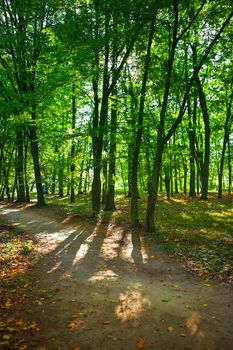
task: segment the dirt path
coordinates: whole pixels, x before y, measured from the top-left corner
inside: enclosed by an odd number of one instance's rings
[[[50,252],[39,261],[32,271],[35,281],[33,289],[33,299],[26,299],[23,305],[17,307],[15,312],[18,317],[28,320],[35,320],[41,329],[28,340],[29,349],[47,348],[46,350],[135,350],[140,348],[165,350],[170,349],[182,350],[189,349],[208,350],[232,349],[233,339],[232,329],[233,311],[233,300],[232,289],[212,282],[208,283],[185,271],[181,265],[155,248],[153,242],[137,235],[132,236],[130,231],[125,231],[110,224],[95,225],[89,222],[75,223],[71,224],[65,220],[61,220],[47,209],[37,209],[31,208],[23,209],[1,206],[0,213],[8,222],[18,225],[27,231],[33,233],[45,248],[50,246]]]

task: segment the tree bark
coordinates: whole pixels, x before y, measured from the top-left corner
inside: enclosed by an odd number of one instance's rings
[[[133,227],[137,227],[141,225],[140,224],[138,214],[138,174],[139,156],[142,137],[143,131],[143,123],[144,109],[146,90],[146,86],[148,77],[150,61],[151,51],[151,47],[154,33],[155,23],[155,18],[153,18],[151,24],[148,40],[147,51],[145,59],[143,76],[141,89],[139,110],[137,127],[137,131],[135,143],[133,153],[132,170],[131,175],[131,204],[130,209],[131,219],[131,223]]]
[[[177,42],[178,22],[178,1],[174,0],[174,15],[175,19],[173,31],[173,38],[169,56],[169,58],[165,86],[162,106],[160,114],[160,120],[157,134],[157,138],[156,153],[154,162],[153,166],[151,182],[147,203],[146,218],[146,230],[149,232],[155,232],[155,225],[154,221],[155,215],[155,207],[157,199],[159,180],[160,171],[162,162],[162,155],[164,147],[164,141],[163,136],[165,121],[166,112],[168,103],[169,92],[173,66],[174,61],[175,57],[175,52],[178,41]]]
[[[228,195],[231,195],[231,190],[232,176],[232,172],[231,155],[231,149],[230,138],[230,134],[229,132],[227,144],[228,144]]]
[[[25,192],[24,175],[24,149],[23,134],[24,134],[22,130],[18,130],[16,133],[17,156],[16,167],[16,175],[17,195],[17,202],[25,202],[26,200]]]
[[[71,159],[70,172],[71,176],[70,185],[70,203],[75,203],[75,188],[74,190],[75,184],[75,141],[73,136],[72,140],[71,151]],[[73,133],[75,129],[76,117],[76,102],[75,89],[75,85],[73,82],[72,89],[72,129]]]
[[[209,169],[210,147],[210,128],[209,115],[206,100],[205,94],[199,78],[198,74],[197,74],[195,79],[200,103],[202,112],[205,129],[204,151],[204,158],[202,164],[201,170],[202,174],[202,190],[201,199],[203,200],[207,200],[208,198],[208,191],[209,173]]]
[[[33,162],[35,178],[37,194],[37,206],[42,207],[46,205],[45,203],[43,191],[41,173],[40,169],[39,156],[39,151],[37,134],[36,130],[35,119],[35,115],[33,115],[32,118],[33,120],[29,128],[30,135],[31,151]]]
[[[229,102],[227,106],[227,113],[224,128],[224,136],[222,150],[220,164],[219,172],[218,177],[218,198],[222,198],[222,185],[223,173],[225,156],[226,148],[228,139],[229,139],[230,130],[231,118],[232,118],[231,111],[232,100],[233,96],[233,92],[231,92],[230,98]]]
[[[115,174],[116,152],[116,143],[117,121],[117,88],[115,87],[112,93],[111,110],[111,120],[110,141],[109,162],[108,189],[105,210],[108,211],[114,211],[115,209]]]

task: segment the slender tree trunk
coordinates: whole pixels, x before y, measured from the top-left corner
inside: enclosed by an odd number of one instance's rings
[[[70,203],[74,203],[75,201],[75,188],[74,190],[75,184],[75,141],[73,136],[72,140],[71,151],[71,162],[70,171],[71,175],[70,186]],[[76,117],[76,102],[75,89],[75,85],[73,82],[72,89],[72,129],[73,133],[75,129]]]
[[[196,177],[196,183],[197,193],[199,196],[200,192],[200,174],[201,173],[197,172]]]
[[[143,129],[143,123],[144,107],[146,90],[146,86],[148,77],[150,60],[151,52],[151,48],[154,32],[155,22],[155,18],[153,18],[151,24],[147,48],[147,52],[145,60],[143,76],[141,91],[140,98],[140,104],[138,118],[137,129],[137,133],[134,147],[133,156],[132,168],[131,189],[131,205],[130,209],[131,219],[131,224],[135,227],[140,226],[138,214],[138,174],[139,156],[142,137]]]
[[[64,181],[64,155],[63,153],[61,157],[59,152],[59,161],[58,178],[58,185],[59,197],[63,197],[64,193],[63,189]]]
[[[26,200],[25,192],[24,175],[24,148],[23,135],[23,131],[19,129],[16,134],[17,155],[16,168],[16,174],[17,194],[17,202],[25,202]]]
[[[130,198],[131,196],[132,175],[133,152],[135,141],[136,120],[137,118],[138,100],[134,90],[132,79],[129,72],[129,80],[130,88],[129,86],[130,104],[130,116],[127,120],[130,136],[129,142],[128,145],[128,163],[127,161],[128,167],[128,192],[127,197]],[[125,94],[127,94],[127,90],[126,89]],[[127,101],[124,102],[127,104]]]
[[[230,138],[230,134],[229,132],[227,144],[228,144],[228,195],[231,195],[231,189],[232,177],[232,173],[231,156],[231,151]]]
[[[25,184],[26,196],[26,198],[25,196],[27,202],[29,203],[30,201],[30,192],[28,180],[27,171],[27,162],[28,146],[28,139],[26,134],[25,133],[24,142],[25,140],[24,151],[25,156],[24,167]]]
[[[171,192],[170,184],[171,180],[170,182],[170,176],[167,174],[165,174],[165,179],[164,179],[166,191],[167,200],[171,201],[170,200]]]
[[[183,192],[186,196],[187,192],[187,177],[188,169],[186,164],[185,163],[183,164],[184,170],[184,181],[183,188],[184,186]]]
[[[82,194],[83,192],[83,187],[82,189],[83,185],[83,175],[84,163],[84,159],[82,159],[80,172],[79,181],[78,190],[78,194]]]
[[[102,173],[103,177],[102,192],[102,201],[101,201],[103,205],[106,205],[107,198],[108,184],[108,162],[106,157],[104,157],[102,161]],[[103,146],[105,154],[107,154],[108,150],[108,143],[107,138],[106,138],[103,143]],[[107,125],[106,124],[106,129],[108,129]]]
[[[155,207],[157,200],[158,187],[159,183],[159,178],[162,161],[162,155],[164,147],[163,133],[164,133],[165,118],[167,109],[171,78],[172,74],[173,64],[175,56],[175,51],[178,41],[177,42],[178,20],[178,1],[174,0],[174,14],[175,20],[174,24],[172,45],[171,46],[167,71],[164,93],[163,98],[162,108],[160,114],[160,119],[157,136],[156,154],[153,166],[151,182],[147,203],[146,218],[146,230],[149,232],[155,232],[155,225],[154,221],[155,217]]]
[[[196,89],[194,89],[193,111],[193,117],[191,114],[190,101],[188,98],[188,106],[189,126],[189,130],[188,134],[189,138],[189,156],[190,174],[189,191],[189,195],[190,197],[194,197],[196,196],[195,183],[195,134],[196,116],[197,102]]]
[[[176,160],[176,156],[175,158],[175,162],[174,173],[174,177],[175,191],[176,194],[179,193],[178,182],[178,174]]]
[[[220,166],[218,176],[218,198],[222,198],[222,183],[223,175],[224,163],[226,148],[229,137],[231,113],[231,107],[233,95],[233,93],[232,91],[230,98],[229,104],[227,106],[227,112],[225,124],[224,129],[224,135],[222,151],[220,163]]]
[[[209,173],[209,169],[210,147],[210,129],[209,116],[207,107],[206,98],[199,78],[197,74],[196,77],[196,82],[197,90],[201,107],[204,122],[205,130],[204,151],[204,159],[201,171],[202,171],[202,192],[201,199],[203,200],[207,200],[208,198],[208,191]]]
[[[54,161],[53,172],[52,179],[51,194],[54,195],[55,195],[56,183],[56,171],[57,173],[56,165],[56,161]]]
[[[92,206],[93,216],[95,216],[99,213],[100,209],[101,195],[101,176],[100,178],[102,163],[102,154],[104,134],[105,130],[108,112],[109,83],[108,65],[109,63],[109,19],[110,21],[109,13],[106,13],[105,18],[105,37],[106,41],[105,48],[105,58],[103,76],[102,99],[100,114],[99,117],[99,110],[98,87],[98,78],[96,77],[93,78],[93,86],[94,94],[95,108],[93,120],[93,135],[92,139],[93,143],[93,171],[92,196]],[[98,18],[96,18],[96,36],[98,39]],[[99,58],[97,53],[96,58],[96,63],[98,68],[99,62]],[[97,17],[99,12],[96,12]],[[97,7],[96,5],[96,10],[98,10]]]
[[[34,124],[30,125],[30,136],[31,148],[31,152],[33,160],[34,171],[35,177],[36,186],[37,194],[37,206],[41,207],[46,205],[45,204],[43,190],[42,185],[42,181],[40,169],[39,158],[39,154],[38,141],[36,131],[36,127]]]
[[[117,121],[117,89],[116,86],[112,93],[111,110],[111,120],[110,141],[109,162],[109,169],[108,186],[108,190],[107,194],[105,210],[111,211],[115,210],[115,174],[116,152],[116,143]]]

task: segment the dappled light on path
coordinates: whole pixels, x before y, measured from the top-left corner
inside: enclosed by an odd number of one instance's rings
[[[64,223],[60,217],[54,221],[50,212],[30,209],[24,211],[9,213],[10,222],[20,222],[20,227],[30,232],[37,239],[41,254],[33,272],[36,279],[34,284],[26,287],[31,294],[19,310],[20,317],[37,323],[39,331],[35,334],[29,334],[26,341],[36,342],[37,348],[74,350],[75,347],[83,349],[112,350],[144,348],[149,349],[207,349],[216,350],[222,348],[217,346],[222,343],[219,335],[224,334],[224,344],[231,344],[231,328],[224,318],[231,319],[231,303],[228,291],[216,288],[189,274],[173,259],[157,249],[152,236],[145,234],[140,230],[132,230],[127,226],[120,227],[105,218],[101,220],[77,219]],[[224,304],[218,302],[224,295]]]
[[[113,224],[109,224],[107,230],[107,232],[102,245],[100,252],[100,257],[104,259],[105,260],[110,260],[118,257],[118,253],[119,243],[123,236],[123,230],[118,228],[115,228]]]
[[[81,262],[82,259],[84,258],[88,251],[90,247],[90,246],[97,234],[98,233],[93,232],[92,234],[87,237],[81,245],[76,254],[73,261],[72,266],[73,266]]]
[[[141,251],[142,259],[142,263],[144,264],[148,263],[149,258],[147,249],[146,244],[145,238],[142,236],[140,236]]]
[[[80,232],[76,235],[61,249],[57,252],[56,253],[55,255],[57,256],[67,249],[82,233],[82,231]],[[75,230],[69,230],[68,233],[71,234],[75,232]]]
[[[187,328],[192,336],[196,335],[195,336],[200,340],[204,338],[204,334],[203,331],[200,330],[200,324],[201,320],[200,319],[200,315],[196,312],[195,312],[186,320],[185,324],[185,328]]]
[[[60,261],[58,261],[52,268],[47,271],[47,274],[50,274],[54,272],[58,269],[59,269],[60,265],[61,267],[62,262]]]
[[[117,305],[115,309],[115,315],[117,319],[121,322],[126,322],[130,321],[137,322],[145,311],[151,306],[151,302],[147,296],[140,290],[140,284],[135,284],[131,286],[127,288],[127,290],[119,295],[119,299]]]
[[[89,250],[91,245],[91,244],[96,236],[97,236],[98,230],[101,224],[101,221],[99,220],[96,225],[91,235],[88,236],[80,246],[80,247],[77,252],[72,263],[72,266],[74,266],[78,264],[82,261]]]
[[[114,271],[110,270],[102,270],[104,271],[99,271],[91,277],[89,279],[90,282],[95,282],[99,281],[108,280],[114,281],[117,280],[118,276]]]
[[[133,247],[132,236],[132,231],[131,233],[130,231],[126,233],[124,239],[124,244],[121,249],[120,254],[121,259],[127,262],[134,263],[134,258],[132,256]]]

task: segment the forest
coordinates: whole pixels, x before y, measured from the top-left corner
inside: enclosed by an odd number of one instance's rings
[[[168,199],[174,193],[182,192],[192,197],[201,194],[201,199],[207,199],[209,190],[218,191],[218,198],[222,197],[223,191],[231,193],[232,172],[231,168],[232,140],[231,136],[233,85],[231,50],[232,27],[230,23],[233,14],[231,1],[194,1],[187,6],[187,1],[149,1],[144,4],[136,1],[68,1],[3,1],[1,5],[1,41],[0,72],[1,76],[0,125],[1,140],[0,147],[0,198],[20,202],[28,202],[32,191],[36,191],[38,206],[45,205],[44,193],[69,195],[71,203],[77,201],[79,194],[91,192],[93,216],[98,214],[102,206],[107,210],[115,210],[114,191],[123,191],[130,199],[130,218],[134,226],[140,225],[138,216],[140,192],[148,193],[145,218],[146,230],[151,231],[155,230],[154,216],[158,191],[166,190]]]
[[[124,258],[136,266],[139,272],[144,260],[137,266],[137,255],[134,251],[140,244],[142,257],[144,244],[151,249],[161,246],[169,256],[184,262],[186,267],[205,280],[204,286],[209,286],[209,279],[216,279],[232,285],[232,161],[233,157],[232,106],[233,95],[232,26],[233,8],[231,0],[15,0],[1,0],[0,5],[0,213],[0,264],[4,281],[0,288],[4,295],[0,310],[8,310],[26,295],[13,286],[13,274],[21,288],[31,290],[32,282],[21,278],[27,269],[39,265],[40,255],[47,265],[46,256],[56,260],[60,246],[71,245],[71,238],[63,237],[54,244],[56,225],[49,227],[49,216],[61,225],[76,219],[76,227],[84,236],[80,249],[84,243],[90,246],[97,232],[103,233],[114,238],[120,251],[125,255],[129,239],[132,245],[131,257]],[[7,320],[0,324],[0,345],[5,349],[74,349],[75,345],[70,337],[69,347],[58,341],[57,346],[39,340],[37,345],[27,345],[18,338],[14,343]],[[185,326],[198,337],[197,344],[189,348],[189,338],[184,339],[179,349],[206,349],[230,349],[231,340],[226,334],[226,346],[221,348],[216,337],[216,347],[202,339],[203,343],[198,343],[200,334]],[[108,338],[116,345],[104,347],[100,341],[95,348],[83,340],[75,349],[119,350],[123,349],[111,332]],[[38,330],[34,323],[16,323],[15,327],[21,332]],[[81,313],[77,312],[68,329],[82,329]],[[145,348],[146,334],[139,338],[135,333],[136,348]],[[43,232],[43,222],[47,230],[48,248],[39,235]],[[114,259],[113,241],[103,241],[102,250],[108,242],[113,256],[103,260]],[[85,239],[85,229],[81,229],[85,223],[94,237]],[[90,280],[96,262],[93,256],[89,268]],[[229,323],[232,313],[220,308]],[[190,292],[205,296],[201,289],[192,290],[189,280]],[[173,288],[182,293],[182,289],[174,278]],[[68,274],[68,263],[65,258],[61,265]],[[157,250],[148,259],[156,264]],[[220,300],[208,290],[216,306]],[[101,320],[100,324],[106,328],[112,321]],[[167,323],[167,333],[173,333],[175,328]],[[37,296],[37,308],[46,300]],[[171,301],[170,297],[161,297],[162,302]],[[137,296],[143,292],[135,287]],[[12,290],[17,290],[16,296],[10,295]],[[148,349],[155,349],[152,336],[152,345]],[[126,316],[118,315],[120,322]],[[57,285],[56,292],[63,288]],[[182,331],[179,337],[186,337]],[[107,275],[106,280],[114,280]],[[223,328],[220,332],[225,337]]]

